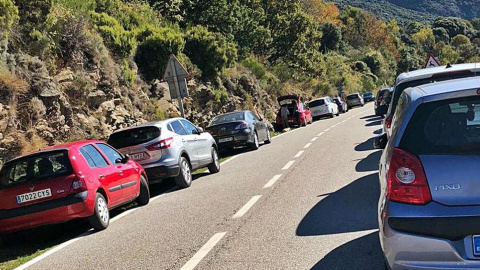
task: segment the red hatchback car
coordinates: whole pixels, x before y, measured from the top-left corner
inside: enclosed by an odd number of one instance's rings
[[[299,126],[305,126],[314,122],[313,121],[311,111],[300,101],[300,97],[297,95],[287,95],[285,96],[278,97],[277,101],[278,101],[280,106],[287,106],[289,111],[288,121],[290,125]],[[276,122],[274,126],[276,131],[281,131],[284,129],[280,113],[280,109],[276,117]]]
[[[127,156],[122,155],[106,143],[99,141],[83,141],[50,147],[31,154],[14,159],[6,163],[0,171],[0,233],[6,233],[48,224],[60,223],[79,218],[89,218],[90,223],[95,230],[102,230],[108,227],[110,218],[109,210],[135,200],[141,205],[148,204],[150,197],[146,174],[141,166]]]

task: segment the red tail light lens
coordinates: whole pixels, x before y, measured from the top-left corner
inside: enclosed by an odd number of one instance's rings
[[[385,118],[385,124],[386,128],[391,128],[392,125],[393,115],[389,115],[389,116]]]
[[[245,122],[244,122],[240,124],[235,128],[237,130],[246,129],[248,128],[248,124]]]
[[[432,200],[428,184],[421,161],[414,155],[398,148],[394,148],[390,162],[387,178],[387,198],[392,201],[410,204],[424,205],[428,203]]]
[[[213,135],[213,131],[209,130],[206,130],[206,132],[212,135]]]
[[[87,187],[85,181],[85,177],[82,175],[76,175],[72,184],[72,193],[77,193],[85,191],[87,191]]]
[[[174,140],[173,137],[171,137],[166,139],[165,139],[155,143],[151,145],[146,147],[147,150],[152,151],[157,151],[162,149],[166,149],[170,148]]]

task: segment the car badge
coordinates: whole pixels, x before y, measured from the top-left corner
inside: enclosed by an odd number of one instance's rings
[[[227,128],[223,127],[222,126],[221,131],[226,131],[226,129]]]
[[[35,188],[35,186],[33,185],[32,186],[31,184],[30,189],[32,192]]]

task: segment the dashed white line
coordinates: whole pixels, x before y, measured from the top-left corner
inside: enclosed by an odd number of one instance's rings
[[[328,132],[331,128],[327,128],[329,129],[324,130],[324,132]]]
[[[239,154],[234,156],[233,156],[229,158],[221,163],[220,164],[220,165],[224,165],[233,160],[237,158],[242,155],[244,154]]]
[[[226,234],[226,232],[222,232],[214,235],[208,240],[204,246],[202,246],[200,250],[180,269],[182,270],[191,270],[195,268],[200,262],[215,246]]]
[[[304,152],[305,151],[299,151],[295,156],[295,158],[299,158]]]
[[[312,144],[313,143],[308,143],[304,146],[304,150],[305,149],[309,148]]]
[[[266,189],[264,188],[269,188],[273,186],[281,177],[283,175],[279,174],[281,175],[276,175],[262,188]]]
[[[319,133],[317,136],[319,137],[323,135],[325,133],[323,132]]]
[[[318,138],[319,137],[314,137],[311,141],[311,142],[315,142]]]
[[[293,165],[295,161],[293,160],[291,161],[290,161],[281,169],[283,170],[287,170]]]
[[[256,195],[258,196],[253,196],[237,213],[233,216],[234,220],[236,218],[240,218],[247,213],[250,208],[263,196],[261,195]]]

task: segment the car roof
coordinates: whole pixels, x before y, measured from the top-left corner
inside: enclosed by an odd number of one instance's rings
[[[323,100],[329,97],[322,97],[320,98],[316,98],[310,101],[309,102],[309,103],[314,101]]]
[[[176,120],[186,120],[186,119],[179,117],[175,117],[177,118],[170,118],[165,120],[159,121],[155,121],[142,124],[129,127],[117,130],[111,133],[113,134],[124,131],[132,130],[137,128],[144,127],[161,127],[170,122]]]
[[[480,63],[468,63],[464,64],[458,64],[445,66],[423,69],[416,70],[403,73],[398,76],[395,83],[397,85],[406,82],[420,79],[429,78],[436,74],[443,73],[448,73],[464,71],[480,72]]]
[[[220,116],[231,115],[229,114],[244,113],[249,112],[249,110],[243,110],[241,111],[237,111],[221,114],[216,116],[216,117]]]
[[[423,98],[428,97],[453,93],[465,90],[480,89],[480,78],[476,77],[465,78],[452,80],[433,83],[422,85],[417,87],[409,88],[406,91],[407,94],[411,96],[413,100],[423,97]]]

